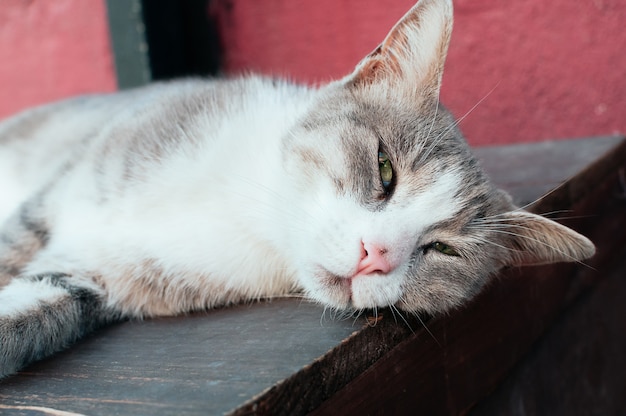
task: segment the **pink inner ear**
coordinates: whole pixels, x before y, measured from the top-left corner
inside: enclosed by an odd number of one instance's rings
[[[392,74],[400,75],[401,71],[401,67],[398,58],[401,58],[402,51],[391,52],[392,45],[408,41],[406,36],[397,28],[388,35],[383,44],[380,45],[361,62],[360,67],[354,81],[356,83],[368,85],[375,82],[376,80]]]
[[[358,76],[354,80],[355,84],[367,85],[375,82],[377,75],[381,72],[380,68],[382,64],[378,58],[372,58],[365,62],[363,66],[360,70]]]
[[[395,56],[383,55],[380,53],[370,55],[365,61],[361,63],[357,76],[353,79],[355,84],[365,85],[369,85],[374,83],[378,80],[384,79],[390,76],[398,76],[401,72],[400,64]]]
[[[451,0],[420,0],[392,29],[380,46],[360,62],[352,76],[351,83],[357,85],[370,85],[376,82],[387,80],[400,86],[399,91],[415,91],[415,86],[419,85],[425,94],[438,96],[445,58],[451,34],[453,17]]]

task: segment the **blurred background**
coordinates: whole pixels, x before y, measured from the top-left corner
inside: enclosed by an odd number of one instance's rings
[[[112,91],[141,85],[156,80],[192,75],[236,74],[251,71],[289,78],[302,83],[319,84],[348,74],[361,58],[375,48],[398,19],[414,4],[413,0],[83,0],[1,0],[0,5],[0,117],[6,117],[27,107],[78,94]],[[626,132],[626,31],[622,30],[626,17],[626,3],[622,0],[525,0],[455,0],[455,26],[444,78],[442,100],[457,117],[464,117],[461,126],[473,146],[609,135]]]

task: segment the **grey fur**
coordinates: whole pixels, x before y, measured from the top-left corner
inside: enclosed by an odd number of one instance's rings
[[[119,319],[115,313],[107,313],[103,305],[103,298],[89,289],[74,285],[71,280],[71,276],[60,274],[47,274],[28,277],[28,279],[43,282],[49,285],[65,289],[68,295],[54,303],[42,303],[36,311],[11,317],[0,317],[0,345],[2,349],[0,356],[0,363],[1,375],[13,373],[29,363],[45,357],[70,345],[86,334],[107,323]]]

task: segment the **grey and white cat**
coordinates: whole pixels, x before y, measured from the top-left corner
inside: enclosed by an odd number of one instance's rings
[[[492,274],[504,266],[583,260],[595,253],[590,240],[561,225],[515,208],[506,194],[493,187],[476,162],[450,114],[438,102],[443,66],[452,28],[452,0],[422,0],[400,20],[380,46],[344,78],[316,89],[256,76],[227,80],[190,80],[157,84],[131,91],[78,98],[29,110],[0,124],[0,330],[0,375],[7,375],[66,346],[99,326],[121,319],[173,315],[253,299],[286,295],[298,291],[326,306],[343,310],[391,307],[410,313],[439,313],[458,306],[476,294]]]

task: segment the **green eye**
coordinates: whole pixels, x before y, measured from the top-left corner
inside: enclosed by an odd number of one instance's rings
[[[391,184],[393,177],[393,171],[391,163],[387,154],[383,152],[378,152],[378,159],[380,175],[384,189],[388,188]]]
[[[431,243],[431,247],[437,251],[445,255],[454,256],[459,256],[458,252],[451,247],[443,243],[439,242]]]

